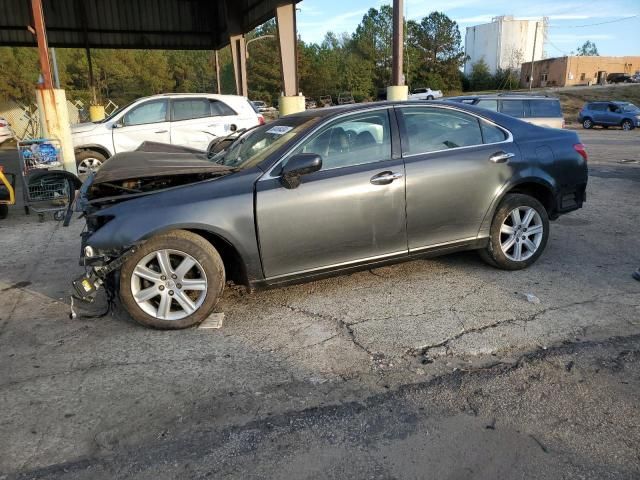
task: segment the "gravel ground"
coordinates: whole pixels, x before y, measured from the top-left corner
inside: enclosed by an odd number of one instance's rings
[[[77,266],[80,220],[66,230],[48,217],[41,224],[36,216],[24,217],[18,204],[0,224],[2,253],[0,264],[0,438],[0,471],[10,478],[248,478],[425,478],[514,478],[639,478],[639,416],[640,286],[630,275],[640,264],[640,241],[637,237],[640,214],[640,138],[637,131],[596,130],[579,132],[590,154],[590,182],[586,207],[553,223],[549,246],[537,264],[523,272],[503,272],[486,267],[472,252],[418,261],[306,284],[248,294],[237,288],[227,289],[219,309],[226,316],[221,330],[151,331],[135,325],[122,311],[101,319],[68,319],[69,280],[81,270]],[[0,153],[0,165],[15,166],[12,152]],[[540,303],[528,302],[526,294],[534,294]]]

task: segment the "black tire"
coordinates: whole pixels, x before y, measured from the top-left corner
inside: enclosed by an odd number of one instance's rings
[[[635,126],[631,120],[627,119],[624,119],[621,124],[621,128],[626,131],[634,130]]]
[[[434,100],[434,97],[432,95],[428,95],[427,98],[427,100]]]
[[[6,219],[8,215],[8,205],[6,204],[0,204],[0,219]]]
[[[588,118],[583,119],[582,125],[584,129],[589,129],[593,128],[594,124],[591,118],[587,117]]]
[[[608,125],[602,125],[602,129],[608,129],[609,128]]]
[[[490,230],[489,243],[487,247],[479,251],[481,258],[489,264],[495,267],[506,270],[517,270],[526,268],[535,262],[543,252],[547,244],[549,232],[549,223],[548,214],[544,206],[536,199],[530,196],[522,194],[507,194],[504,198],[494,214]],[[527,207],[533,208],[539,216],[543,230],[541,240],[534,254],[522,261],[517,261],[510,258],[506,255],[501,246],[501,236],[506,234],[501,233],[502,226],[505,221],[516,208],[524,208]]]
[[[84,150],[76,153],[76,162],[78,173],[79,178],[83,179],[87,177],[89,173],[87,169],[89,163],[93,163],[98,162],[99,164],[96,169],[100,167],[106,160],[105,155],[93,150]],[[83,170],[81,173],[81,169]]]
[[[222,293],[225,283],[225,272],[222,259],[214,247],[202,237],[191,232],[181,230],[177,230],[154,237],[145,243],[130,257],[125,262],[119,274],[120,285],[119,290],[120,298],[124,307],[134,320],[143,325],[159,329],[180,329],[190,327],[198,324],[205,320],[213,311]],[[156,251],[165,249],[175,250],[190,256],[198,262],[206,275],[207,286],[205,299],[194,312],[183,318],[175,320],[160,319],[145,312],[138,304],[134,298],[132,290],[132,278],[134,269],[143,258]],[[168,286],[164,288],[176,288]]]

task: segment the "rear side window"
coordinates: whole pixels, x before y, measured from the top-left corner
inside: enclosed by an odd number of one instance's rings
[[[562,116],[561,109],[559,101],[555,100],[530,100],[530,105],[531,117],[554,117],[554,118]]]
[[[480,123],[483,137],[485,144],[497,143],[505,141],[507,139],[507,135],[503,130],[492,124],[481,119]]]
[[[497,100],[485,99],[481,100],[479,100],[476,104],[478,107],[487,109],[493,111],[498,111],[498,104]]]
[[[173,121],[180,121],[207,117],[211,116],[211,111],[208,99],[181,99],[172,101],[173,117]]]
[[[607,109],[607,105],[605,104],[588,104],[588,108],[589,110],[598,111],[606,111]]]
[[[226,104],[224,102],[216,100],[210,100],[211,108],[211,112],[212,116],[231,116],[238,114]],[[253,110],[253,106],[252,107]]]
[[[522,100],[502,100],[502,110],[501,108],[502,113],[516,118],[521,118],[525,117],[525,102]]]
[[[400,111],[403,118],[407,137],[403,143],[403,155],[409,155],[439,151],[456,148],[483,144],[479,120],[473,116],[457,111],[439,108],[401,108]]]

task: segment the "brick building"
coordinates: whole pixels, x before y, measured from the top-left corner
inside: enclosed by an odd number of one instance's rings
[[[609,57],[605,56],[566,56],[535,61],[533,72],[533,87],[585,85],[602,83],[609,73],[622,73],[633,74],[640,69],[640,56]],[[522,63],[520,82],[522,87],[528,87],[531,70],[531,62]]]

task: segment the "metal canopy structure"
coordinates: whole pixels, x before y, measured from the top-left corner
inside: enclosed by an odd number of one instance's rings
[[[276,9],[284,5],[297,3],[301,0],[42,0],[49,46],[68,48],[186,49],[217,50],[228,45],[232,36],[244,34],[276,16]],[[30,0],[0,0],[0,46],[36,46],[36,38],[28,29],[33,17]]]

